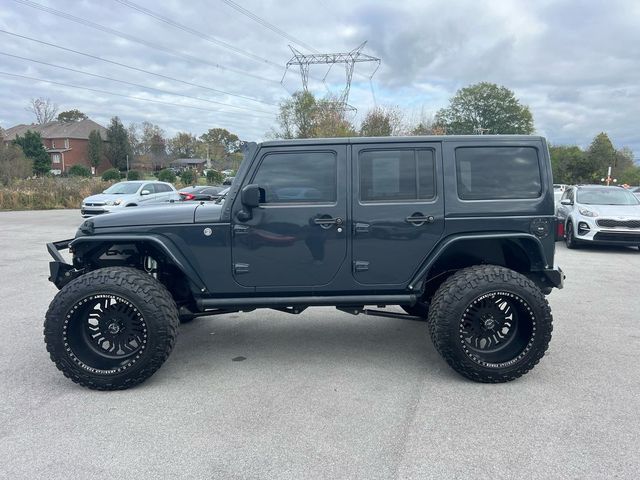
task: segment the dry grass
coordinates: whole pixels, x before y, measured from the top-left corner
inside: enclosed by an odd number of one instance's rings
[[[33,210],[67,208],[75,208],[79,209],[83,198],[104,191],[111,183],[105,182],[98,178],[40,178],[14,181],[10,186],[0,186],[0,210]]]

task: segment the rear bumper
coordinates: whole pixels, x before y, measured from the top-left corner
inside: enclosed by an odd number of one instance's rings
[[[555,288],[562,289],[564,285],[564,281],[566,276],[560,267],[553,269],[547,269],[542,272],[546,281]]]

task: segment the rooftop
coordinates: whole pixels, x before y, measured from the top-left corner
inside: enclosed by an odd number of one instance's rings
[[[27,125],[23,124],[17,125],[5,130],[5,140],[14,140],[18,135],[22,136],[28,131],[38,132],[43,139],[71,138],[78,139],[88,139],[89,135],[92,130],[98,130],[105,141],[107,129],[92,120],[87,118],[76,122],[61,122],[55,121],[42,124],[35,124]]]

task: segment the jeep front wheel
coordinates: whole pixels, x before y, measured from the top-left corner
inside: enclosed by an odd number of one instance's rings
[[[45,342],[51,358],[64,375],[80,385],[97,390],[115,390],[129,388],[146,380],[164,363],[174,346],[178,324],[178,312],[170,294],[162,284],[148,274],[132,268],[110,267],[89,272],[66,285],[56,296],[47,311],[44,328]]]
[[[440,287],[433,298],[429,314],[428,324],[432,340],[436,349],[453,369],[464,376],[475,381],[490,383],[508,382],[517,378],[531,370],[543,357],[551,338],[552,328],[551,310],[542,292],[528,279],[519,273],[503,267],[484,265],[462,269],[447,279]]]

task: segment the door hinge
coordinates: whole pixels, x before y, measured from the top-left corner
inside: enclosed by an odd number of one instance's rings
[[[236,224],[233,228],[233,231],[235,235],[244,235],[249,233],[249,231],[250,227],[245,225],[240,225]]]
[[[236,274],[249,273],[250,269],[250,265],[245,263],[235,263],[233,267],[234,269],[234,273]]]
[[[367,261],[361,261],[357,260],[353,262],[353,266],[354,272],[361,272],[368,271],[369,269],[369,262]]]

